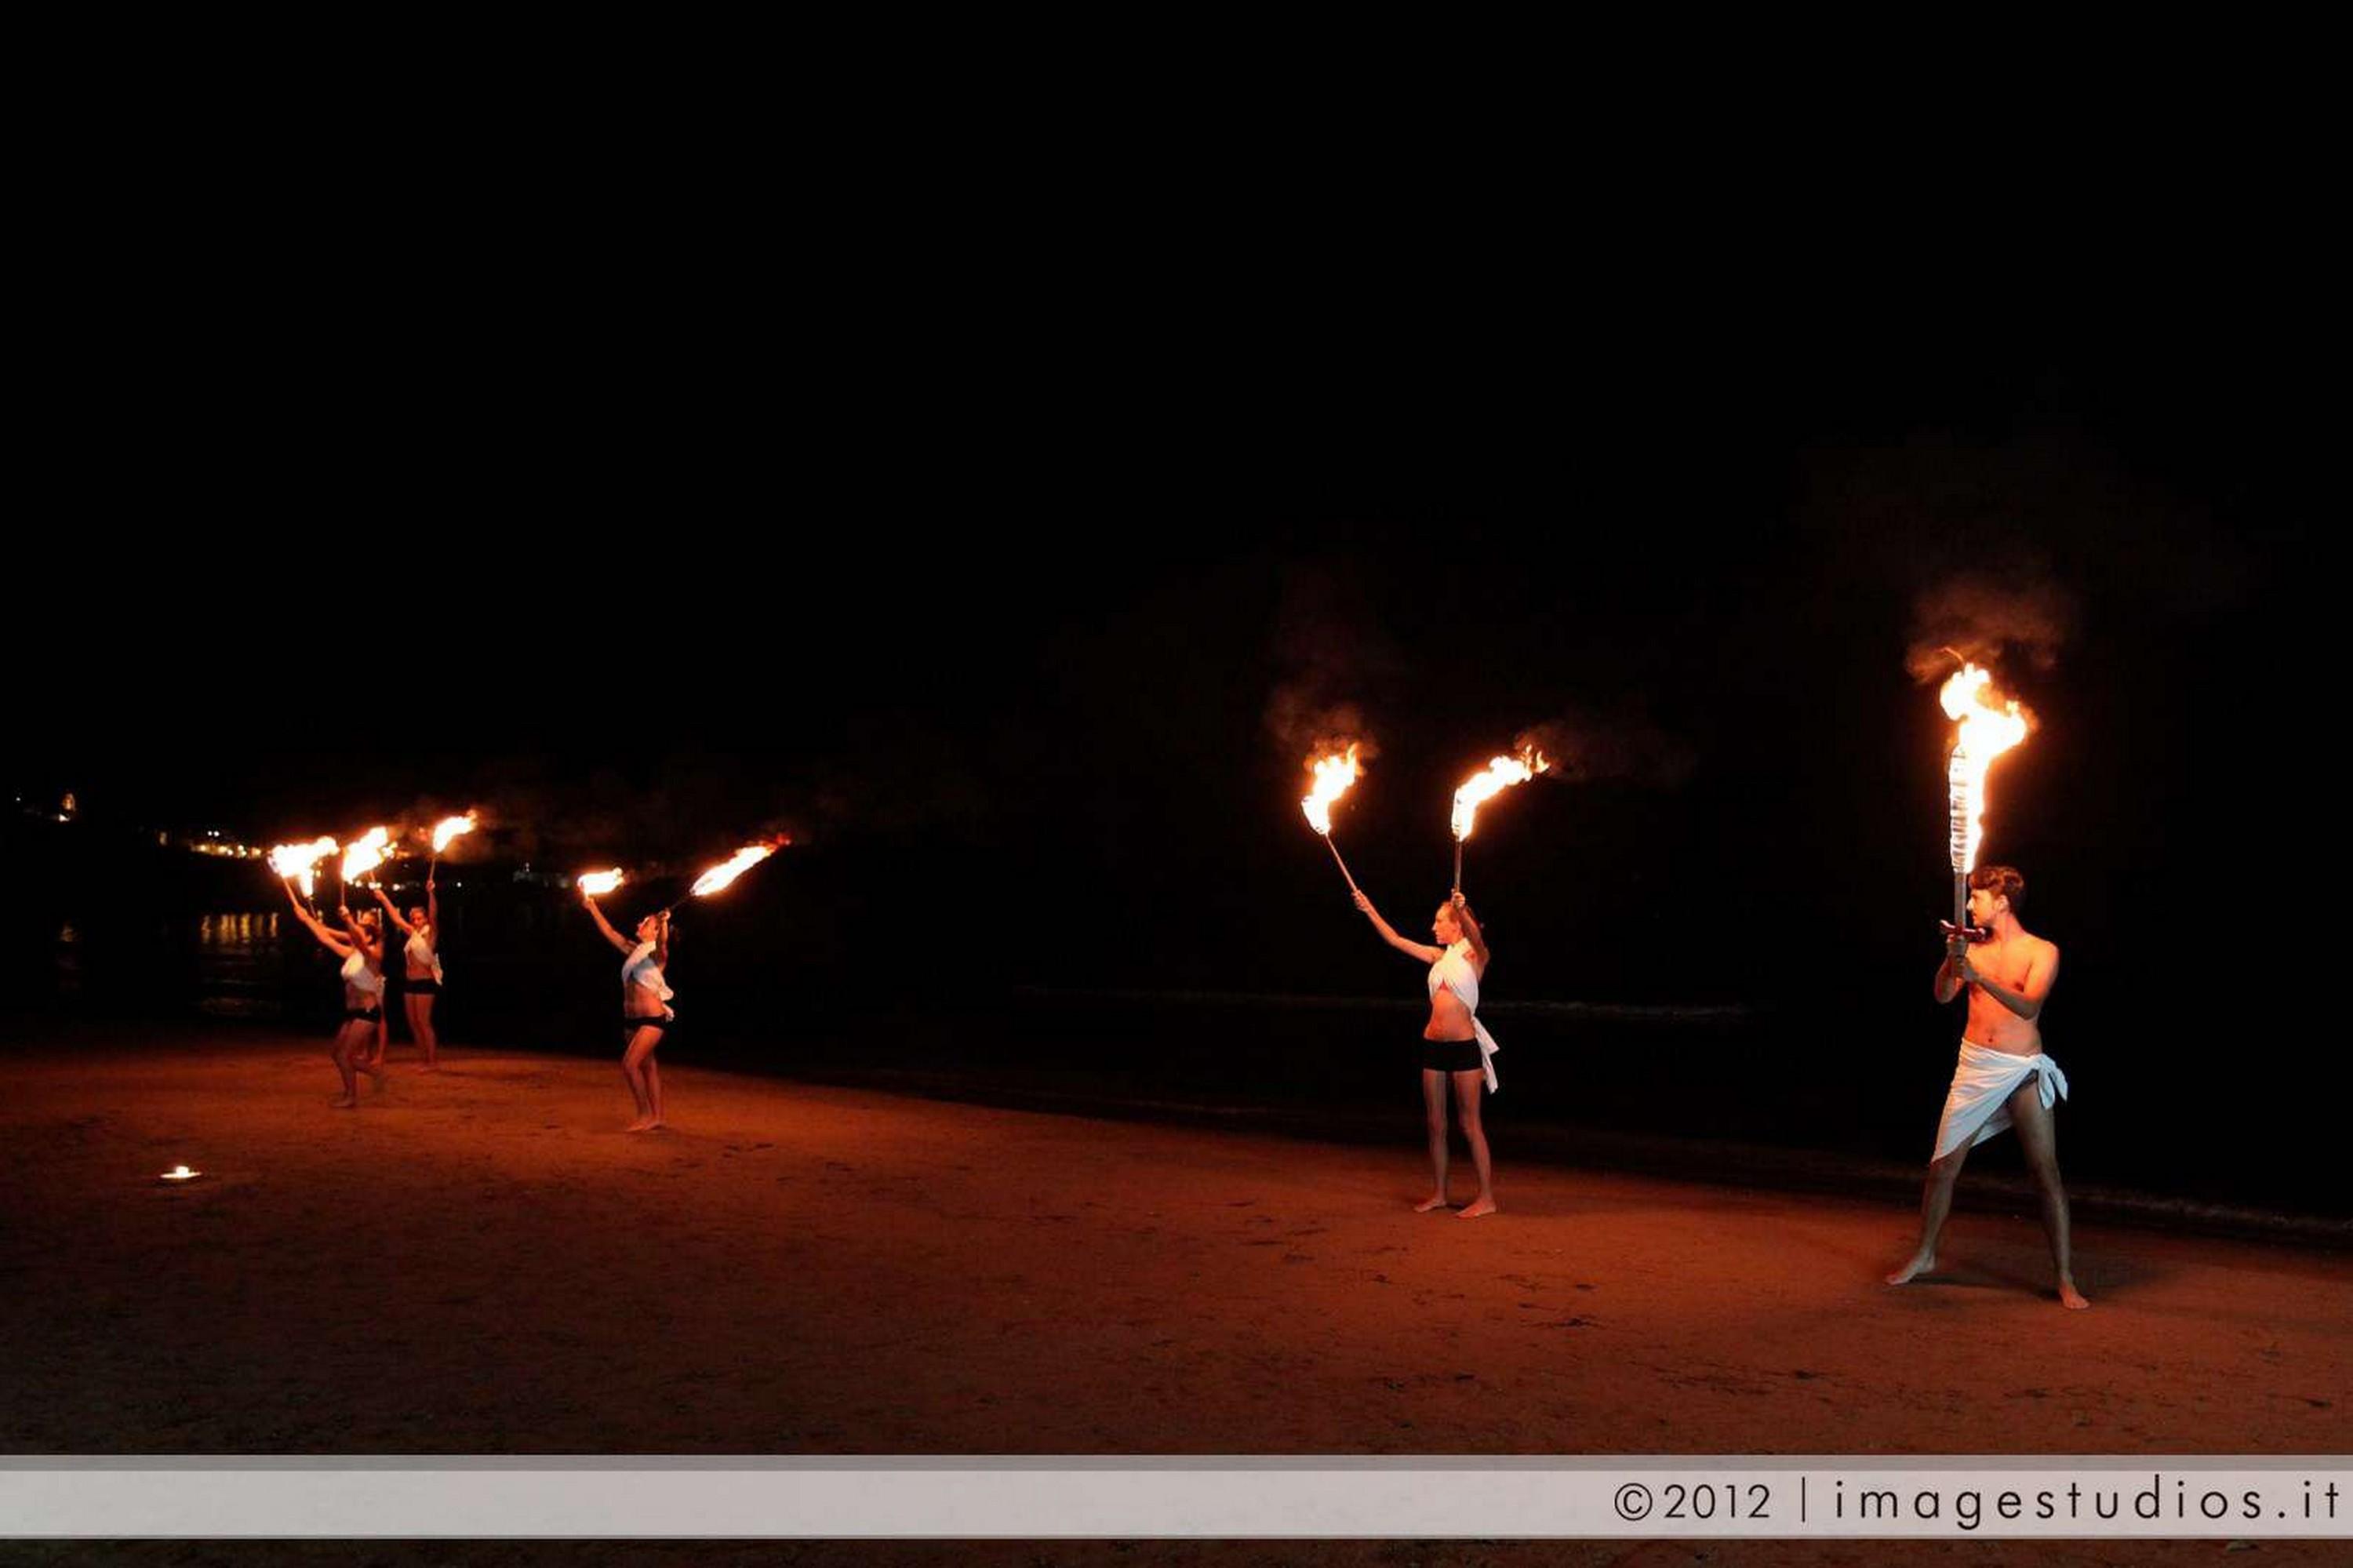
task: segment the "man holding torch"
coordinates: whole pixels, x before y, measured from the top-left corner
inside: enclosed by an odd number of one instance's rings
[[[1889,1285],[1903,1285],[1932,1270],[1956,1182],[1971,1148],[2014,1124],[2040,1196],[2041,1216],[2053,1253],[2060,1300],[2071,1309],[2089,1307],[2072,1277],[2068,1209],[2055,1154],[2054,1103],[2067,1095],[2066,1078],[2043,1050],[2037,1020],[2059,969],[2059,948],[2023,928],[2018,915],[2027,889],[2021,874],[2008,865],[1979,866],[1968,874],[1969,923],[1989,934],[1974,947],[1966,929],[1953,929],[1933,986],[1937,1002],[1948,1002],[1967,991],[1968,1012],[1958,1063],[1940,1122],[1924,1190],[1921,1238],[1911,1260],[1886,1277]]]

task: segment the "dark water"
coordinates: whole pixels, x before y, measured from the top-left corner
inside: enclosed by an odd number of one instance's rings
[[[1388,994],[1344,997],[1014,984],[986,948],[961,960],[948,948],[920,963],[760,916],[749,899],[739,918],[682,921],[671,968],[681,1026],[664,1044],[666,1058],[779,1075],[910,1074],[953,1087],[1009,1086],[1117,1099],[1397,1118],[1401,1140],[1416,1139],[1420,975],[1400,961]],[[1846,998],[1837,1030],[1788,1003],[1616,1006],[1516,998],[1496,984],[1482,1013],[1501,1041],[1504,1088],[1487,1113],[1502,1150],[1518,1123],[1821,1150],[1909,1162],[1925,1158],[1952,1065],[1958,1012],[1927,1005],[1924,975]],[[328,1035],[342,1007],[336,961],[282,907],[139,914],[94,904],[66,918],[14,917],[0,1038],[37,1043],[58,1023],[174,1020]],[[2075,1086],[2061,1118],[2061,1150],[2071,1181],[2309,1214],[2353,1214],[2317,1097],[2257,1096],[2210,1052],[2191,1073],[2136,1037],[2055,1032],[2052,1049]],[[616,1056],[619,959],[567,895],[535,887],[454,885],[444,897],[446,990],[436,1012],[446,1043]],[[2017,1171],[2014,1139],[1978,1151],[1987,1169]],[[394,974],[394,1038],[406,1039]]]

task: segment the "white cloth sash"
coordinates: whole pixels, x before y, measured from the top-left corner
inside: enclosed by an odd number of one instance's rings
[[[1441,990],[1452,991],[1472,1015],[1472,1023],[1481,1052],[1486,1086],[1491,1093],[1499,1089],[1499,1081],[1493,1059],[1500,1046],[1476,1015],[1480,994],[1478,972],[1471,959],[1471,945],[1466,938],[1449,947],[1430,970],[1428,980],[1429,996],[1434,1001]]]

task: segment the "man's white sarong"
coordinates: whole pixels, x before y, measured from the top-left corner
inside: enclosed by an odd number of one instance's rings
[[[2046,1054],[2022,1057],[1962,1041],[1957,1065],[1937,1131],[1934,1158],[1940,1158],[1965,1145],[1974,1147],[2010,1127],[2012,1118],[2007,1103],[2010,1096],[2030,1074],[2037,1076],[2040,1101],[2046,1109],[2068,1095],[2068,1083],[2059,1067]]]

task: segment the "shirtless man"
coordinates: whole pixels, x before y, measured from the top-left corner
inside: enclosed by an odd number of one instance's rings
[[[2072,1278],[2068,1209],[2056,1159],[2053,1104],[2067,1092],[2065,1078],[2043,1051],[2037,1019],[2059,969],[2058,947],[2024,930],[2017,914],[2025,894],[2024,877],[2011,866],[1980,866],[1969,875],[1968,914],[1972,923],[1991,932],[1989,939],[1974,948],[1958,934],[1951,939],[1933,986],[1939,1003],[1968,991],[1968,1009],[1960,1057],[1924,1187],[1922,1235],[1913,1258],[1885,1277],[1890,1285],[1904,1285],[1935,1268],[1936,1242],[1948,1213],[1955,1184],[1971,1146],[2014,1124],[2039,1192],[2042,1223],[2053,1252],[2060,1300],[2070,1309],[2090,1306]]]

